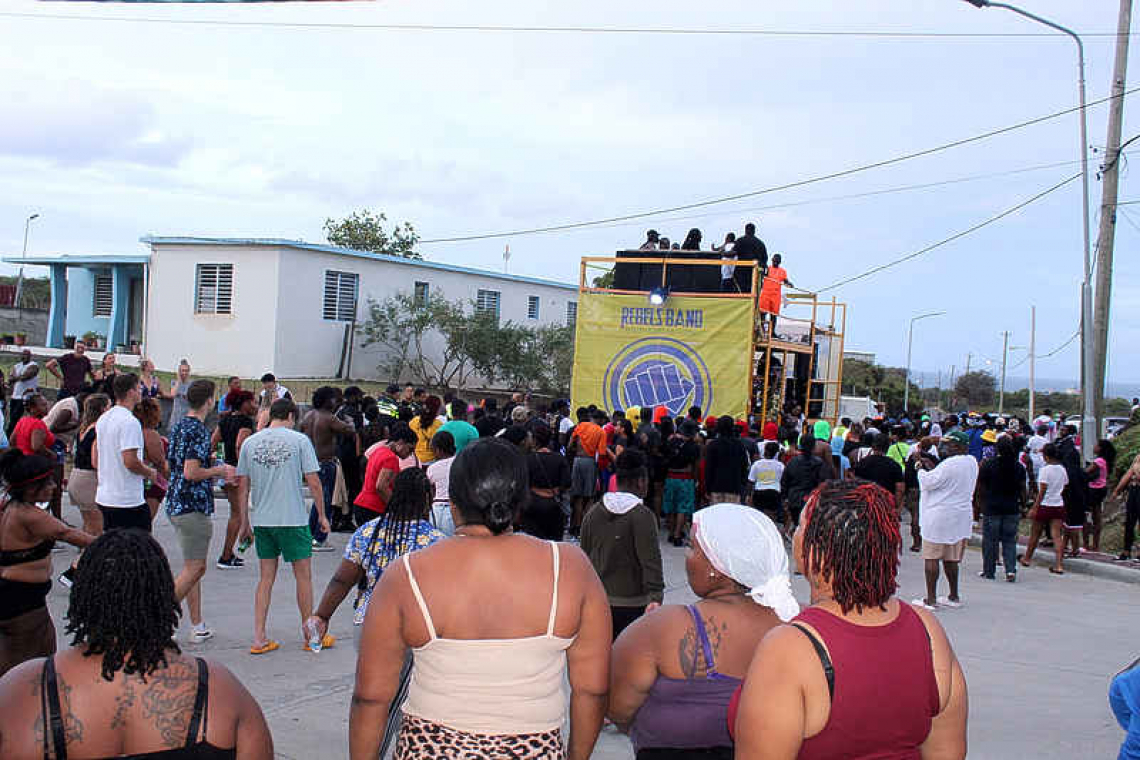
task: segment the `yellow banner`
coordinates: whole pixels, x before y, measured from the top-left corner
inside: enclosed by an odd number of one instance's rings
[[[572,402],[575,407],[594,404],[607,410],[663,405],[675,416],[684,414],[692,406],[699,406],[704,415],[730,415],[737,419],[747,416],[753,320],[751,299],[671,297],[660,307],[649,306],[645,295],[618,295],[583,293],[578,304],[575,352],[572,383]]]

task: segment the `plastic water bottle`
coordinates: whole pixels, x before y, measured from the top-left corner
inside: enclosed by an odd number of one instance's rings
[[[312,652],[319,653],[322,648],[323,638],[316,622],[310,621],[305,626],[307,635],[309,639],[309,647]]]
[[[253,543],[253,539],[247,536],[240,541],[236,550],[243,555]]]

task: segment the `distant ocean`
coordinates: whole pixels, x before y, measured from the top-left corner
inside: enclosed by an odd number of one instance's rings
[[[1041,392],[1062,392],[1079,390],[1079,379],[1062,379],[1037,377],[1035,381],[1036,391]],[[1113,398],[1117,397],[1130,399],[1134,397],[1140,397],[1140,382],[1109,382],[1107,386],[1107,395]],[[927,388],[937,383],[937,373],[926,372],[920,373],[912,370],[912,381]],[[1006,378],[1006,391],[1015,391],[1028,388],[1029,382],[1028,376],[1011,376]],[[948,381],[944,375],[943,380]]]

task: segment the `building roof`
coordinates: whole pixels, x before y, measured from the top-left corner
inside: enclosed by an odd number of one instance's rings
[[[577,285],[521,275],[516,275],[430,261],[413,259],[296,240],[269,238],[216,238],[144,236],[139,241],[149,245],[200,245],[261,246],[282,247],[300,250],[315,251],[429,269],[476,275],[503,280],[526,283],[577,291]]]
[[[85,255],[65,254],[53,256],[19,257],[3,257],[2,262],[12,264],[35,265],[48,265],[59,264],[76,266],[126,264],[149,264],[151,257],[149,253],[129,254]]]

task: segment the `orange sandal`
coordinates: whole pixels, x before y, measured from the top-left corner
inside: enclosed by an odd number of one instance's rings
[[[251,647],[249,651],[251,655],[262,655],[277,650],[280,646],[278,642],[271,640],[269,640],[266,644],[260,647]]]

